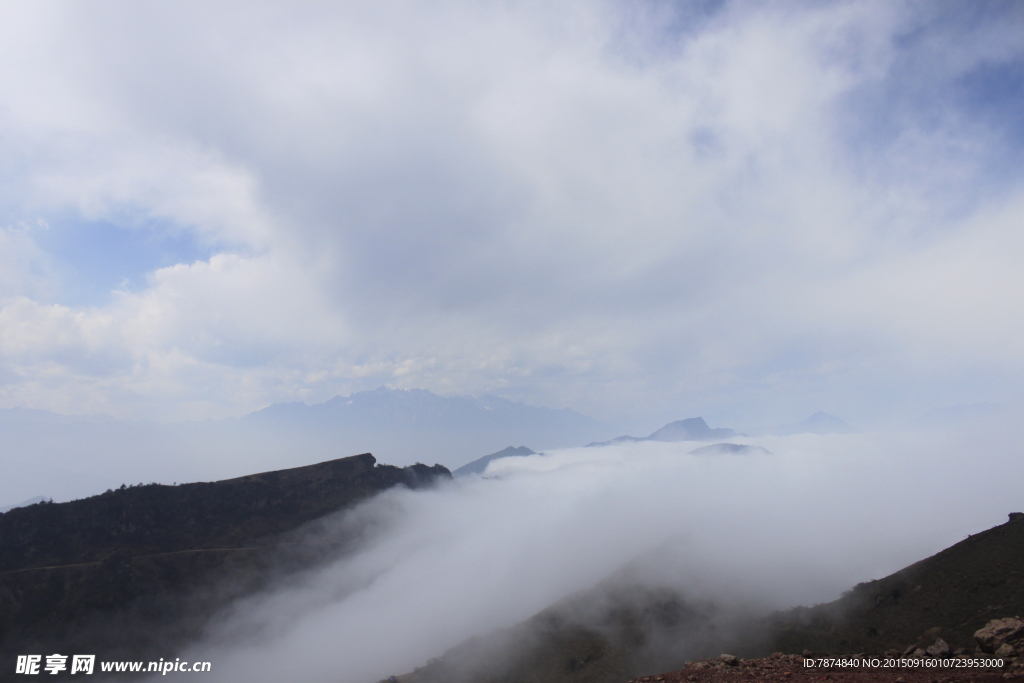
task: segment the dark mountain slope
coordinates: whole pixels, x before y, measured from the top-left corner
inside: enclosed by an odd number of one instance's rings
[[[1024,614],[1024,513],[1012,513],[1008,522],[970,537],[935,555],[879,580],[859,584],[835,602],[808,608],[800,608],[776,615],[771,622],[778,650],[799,652],[805,649],[817,652],[883,652],[888,649],[903,649],[912,644],[930,645],[940,636],[954,649],[961,647],[974,650],[973,633],[991,619]]]
[[[645,588],[613,581],[570,597],[513,627],[467,641],[413,672],[398,679],[405,683],[619,683],[641,673],[681,667],[686,659],[736,645],[732,637],[722,635],[714,622],[718,612],[713,605],[687,603],[670,590]]]
[[[52,652],[77,646],[77,652],[124,653],[129,659],[160,646],[159,657],[199,631],[207,618],[231,600],[261,587],[272,577],[312,564],[326,549],[306,547],[287,534],[312,521],[349,507],[397,484],[416,488],[451,475],[443,466],[416,465],[404,468],[376,464],[373,455],[364,454],[313,465],[214,482],[165,486],[156,484],[127,487],[69,503],[41,503],[0,514],[0,654],[6,656],[37,642]]]
[[[0,571],[98,561],[118,549],[137,555],[172,552],[188,549],[242,547],[258,538],[280,533],[397,484],[415,486],[448,472],[442,467],[429,468],[421,464],[403,469],[376,464],[372,455],[365,454],[298,468],[252,475],[229,480],[168,486],[155,484],[122,488],[85,499],[58,504],[45,503],[14,509],[0,515]]]

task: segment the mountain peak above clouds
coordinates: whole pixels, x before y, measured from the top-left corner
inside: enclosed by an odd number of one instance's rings
[[[510,446],[502,450],[488,455],[483,456],[452,471],[453,476],[458,477],[476,473],[482,473],[492,461],[507,457],[534,455],[538,453],[527,447],[523,446],[516,447]]]
[[[617,437],[608,441],[588,443],[587,447],[603,446],[644,441],[674,442],[683,441],[703,441],[721,438],[727,438],[740,435],[735,430],[727,428],[710,428],[702,417],[695,417],[675,421],[667,424],[646,437],[635,437],[627,435]]]
[[[759,446],[754,445],[723,442],[700,447],[691,451],[690,454],[697,455],[751,455],[755,454],[766,455],[772,455],[771,451]]]
[[[737,435],[736,431],[728,428],[710,428],[702,417],[695,417],[672,422],[657,430],[647,437],[647,440],[669,442],[695,440],[706,440],[718,438],[727,438]]]

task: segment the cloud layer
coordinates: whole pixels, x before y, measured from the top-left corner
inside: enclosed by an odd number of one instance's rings
[[[364,528],[364,541],[358,550],[299,580],[233,607],[200,644],[180,656],[185,661],[212,661],[214,680],[272,681],[296,675],[307,681],[365,682],[412,670],[468,638],[516,624],[576,591],[587,589],[630,564],[633,580],[656,587],[671,587],[693,601],[712,600],[725,610],[772,609],[832,600],[858,582],[879,578],[998,523],[1021,506],[1019,430],[1003,430],[1000,436],[975,430],[940,437],[918,434],[887,434],[775,437],[756,441],[773,453],[690,455],[697,443],[648,443],[561,451],[493,462],[482,478],[472,475],[430,491],[391,490],[328,524],[328,538]]]
[[[436,3],[184,3],[171,8],[122,2],[11,4],[0,11],[0,404],[162,419],[237,415],[279,400],[318,400],[384,383],[456,393],[494,393],[542,405],[570,406],[603,418],[652,413],[651,425],[699,412],[718,422],[793,421],[821,407],[862,423],[943,404],[1014,397],[1024,367],[1020,219],[1024,215],[1019,110],[1024,70],[1024,14],[1013,4],[992,11],[925,2],[727,2],[686,10],[669,3]],[[100,225],[137,236],[113,290],[85,302],[74,290],[94,256],[58,254],[45,245],[100,232]]]

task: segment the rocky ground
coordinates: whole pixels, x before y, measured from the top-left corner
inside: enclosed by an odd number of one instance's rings
[[[806,683],[826,681],[847,681],[851,683],[871,683],[875,682],[898,683],[1002,683],[1008,678],[1024,680],[1024,673],[1007,673],[1000,669],[914,668],[907,667],[875,668],[830,668],[808,667],[803,656],[776,654],[763,659],[737,660],[731,664],[726,664],[720,659],[704,659],[689,663],[682,670],[632,679],[629,683],[738,683],[746,681],[784,681],[788,683]]]
[[[993,619],[973,635],[978,648],[973,654],[950,653],[945,642],[939,639],[925,651],[917,648],[910,652],[899,653],[891,651],[883,655],[786,655],[778,652],[761,659],[741,659],[728,654],[689,662],[679,671],[635,678],[629,683],[717,683],[751,681],[819,682],[828,681],[907,683],[979,683],[1017,679],[1024,680],[1024,621],[1018,618]]]

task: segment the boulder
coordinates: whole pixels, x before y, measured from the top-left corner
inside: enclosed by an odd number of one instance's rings
[[[995,654],[1004,645],[1009,645],[1015,653],[1024,648],[1024,621],[1018,618],[1004,618],[989,621],[984,627],[975,632],[974,638],[980,650],[989,654]]]
[[[950,647],[943,638],[938,638],[933,645],[926,648],[925,651],[930,657],[943,657],[949,655],[951,651]]]

